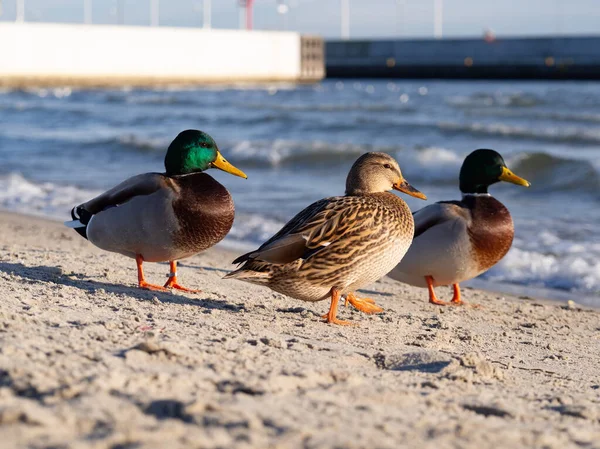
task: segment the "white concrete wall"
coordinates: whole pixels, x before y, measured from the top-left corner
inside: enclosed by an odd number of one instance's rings
[[[130,79],[163,81],[214,82],[297,80],[300,76],[300,35],[292,32],[273,32],[230,30],[209,30],[182,28],[55,24],[32,24],[0,23],[0,79],[16,79],[20,78],[90,80]]]

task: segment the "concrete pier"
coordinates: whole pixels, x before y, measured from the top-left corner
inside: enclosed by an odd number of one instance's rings
[[[319,37],[303,36],[293,32],[275,32],[157,27],[147,27],[26,23],[0,23],[0,85],[14,87],[59,85],[96,86],[132,85],[137,86],[176,84],[295,82],[316,82],[324,77],[323,42]]]
[[[491,79],[600,79],[600,37],[487,38],[469,39],[366,40],[330,41],[326,43],[326,68],[328,77],[428,78]]]

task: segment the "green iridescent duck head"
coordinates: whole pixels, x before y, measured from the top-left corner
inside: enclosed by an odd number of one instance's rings
[[[489,186],[498,182],[503,181],[527,187],[531,184],[524,179],[516,175],[509,170],[502,156],[496,151],[489,149],[479,149],[474,151],[466,157],[461,168],[459,177],[461,193],[467,194],[488,193]]]
[[[180,133],[172,142],[169,146],[165,159],[166,175],[173,176],[201,172],[211,168],[216,168],[239,177],[247,178],[246,174],[228,162],[221,154],[214,139],[204,132],[197,130],[187,130]]]

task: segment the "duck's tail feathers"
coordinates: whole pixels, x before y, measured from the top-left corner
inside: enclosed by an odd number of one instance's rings
[[[234,279],[241,280],[252,283],[261,284],[266,284],[270,281],[271,277],[271,273],[266,271],[256,271],[249,269],[245,267],[241,267],[241,268],[233,271],[224,276],[223,279]]]
[[[240,256],[233,261],[232,264],[240,264],[248,261],[251,260],[251,255],[252,255],[257,251],[253,251],[248,253],[247,253]]]
[[[70,221],[64,222],[64,225],[75,230],[79,234],[87,240],[87,227],[92,217],[92,215],[80,206],[76,206],[71,210],[71,214],[72,220]]]

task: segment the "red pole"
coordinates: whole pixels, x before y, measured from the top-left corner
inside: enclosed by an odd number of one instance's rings
[[[246,29],[248,30],[252,30],[253,24],[253,13],[252,9],[254,0],[246,0]]]

